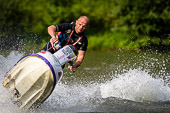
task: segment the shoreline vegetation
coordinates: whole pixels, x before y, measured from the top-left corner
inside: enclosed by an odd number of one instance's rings
[[[104,2],[101,0],[96,1],[86,0],[79,0],[81,1],[73,0],[68,2],[67,0],[58,0],[60,1],[52,0],[48,1],[44,0],[39,0],[32,2],[28,0],[10,0],[12,1],[1,0],[0,3],[1,4],[0,9],[1,10],[0,17],[0,50],[10,50],[14,49],[25,50],[23,49],[29,50],[40,49],[48,42],[50,38],[47,32],[47,27],[53,24],[57,24],[74,21],[81,15],[87,15],[90,20],[90,25],[87,31],[87,35],[89,42],[88,46],[88,50],[115,50],[119,49],[128,50],[135,50],[139,51],[142,49],[154,49],[162,51],[166,50],[170,51],[170,1],[160,0],[149,0],[145,1],[141,0],[108,0]]]

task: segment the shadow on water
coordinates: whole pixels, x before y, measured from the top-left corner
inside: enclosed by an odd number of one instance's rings
[[[119,112],[117,113],[121,112],[132,113],[130,112],[137,113],[141,112],[144,113],[148,113],[152,112],[156,113],[161,112],[159,113],[165,112],[169,112],[170,110],[169,105],[170,107],[170,103],[169,101],[165,102],[138,102],[127,100],[120,99],[111,97],[108,98],[104,100],[105,102],[100,105],[96,108],[95,109],[99,110],[97,111],[106,112]]]

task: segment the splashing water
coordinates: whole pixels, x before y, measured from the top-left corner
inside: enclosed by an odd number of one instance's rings
[[[15,51],[12,51],[6,58],[1,55],[0,56],[0,84],[1,82],[0,87],[0,97],[1,101],[0,102],[1,113],[8,113],[19,112],[19,111],[18,107],[14,104],[13,103],[11,100],[11,96],[10,95],[2,85],[2,83],[5,77],[4,76],[9,69],[24,55]]]
[[[6,72],[7,71],[12,67],[13,67],[14,64],[17,63],[18,60],[22,57],[23,57],[23,54],[21,53],[15,52],[17,51],[14,51],[10,52],[10,53],[6,58],[1,55],[0,56],[0,67],[1,68],[0,71],[1,69],[0,74],[2,77]]]
[[[103,84],[100,86],[101,92],[102,97],[104,98],[111,97],[115,97],[119,98],[124,99],[141,102],[146,101],[169,101],[170,99],[170,89],[168,85],[166,84],[165,83],[163,79],[159,78],[154,78],[151,76],[145,71],[141,71],[134,69],[136,70],[131,70],[126,73],[122,75],[119,75],[118,78],[116,78]]]
[[[92,102],[90,105],[90,102],[94,100],[97,96],[96,92],[98,89],[98,85],[94,84],[90,84],[85,86],[80,84],[76,84],[68,85],[60,82],[56,85],[55,89],[52,94],[42,105],[38,110],[40,110],[40,112],[49,111],[51,108],[52,110],[55,109],[60,110],[73,109],[73,111],[80,111],[81,108],[81,111],[85,111],[86,110],[85,108],[90,106],[94,106]],[[6,113],[8,111],[9,113],[18,112],[22,112],[15,103],[11,101],[11,96],[9,92],[2,86],[2,83],[5,77],[4,76],[17,62],[18,60],[24,56],[22,53],[19,53],[15,51],[14,51],[10,53],[6,58],[0,55],[0,62],[1,66],[0,70],[0,81],[1,83],[0,88],[3,90],[0,90],[0,99],[1,97],[0,105],[2,113]],[[8,105],[5,104],[8,103]],[[75,108],[76,105],[76,110]]]
[[[159,78],[153,78],[147,71],[143,71],[135,69],[132,70],[126,72],[126,73],[119,75],[111,80],[108,80],[104,83],[87,83],[85,80],[85,84],[79,84],[75,81],[71,84],[64,83],[63,84],[61,80],[56,86],[53,92],[49,97],[39,108],[34,111],[37,112],[90,112],[97,111],[99,110],[95,110],[100,108],[100,106],[106,105],[105,103],[109,97],[113,97],[123,99],[130,100],[138,102],[151,101],[157,102],[158,101],[170,101],[170,89],[163,79]],[[22,57],[23,57],[23,54],[15,51],[12,51],[6,58],[0,55],[0,80],[1,84],[3,83],[5,73]],[[1,90],[0,91],[0,97],[1,101],[0,102],[1,112],[4,113],[11,113],[16,112],[20,113],[24,112],[20,110],[19,109],[11,100],[10,96],[4,87],[0,85]],[[120,110],[120,104],[118,107],[119,111]],[[109,110],[106,106],[106,111]],[[123,109],[125,106],[121,106]],[[115,102],[112,103],[117,103],[117,101]],[[119,103],[123,104],[122,102]]]

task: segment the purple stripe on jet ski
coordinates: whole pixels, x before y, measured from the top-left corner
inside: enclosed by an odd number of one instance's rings
[[[53,87],[50,93],[43,101],[44,101],[50,96],[54,89],[57,81],[56,80],[55,72],[54,69],[48,60],[44,57],[40,55],[35,53],[30,53],[32,54],[29,54],[23,57],[10,69],[7,73],[16,65],[23,59],[29,56],[36,56],[42,59],[50,68],[52,72],[54,81],[53,86]]]
[[[36,56],[42,59],[50,68],[52,72],[54,80],[52,91],[50,93],[44,101],[50,96],[54,89],[56,84],[56,79],[55,72],[52,66],[48,60],[42,56],[38,54],[34,53],[30,53],[32,54],[29,54],[23,57],[11,68],[7,73],[16,65],[17,65],[17,63],[18,63],[23,59],[29,56]]]
[[[29,56],[36,56],[42,59],[50,68],[52,72],[54,80],[52,92],[56,84],[56,78],[54,69],[48,60],[44,57],[40,55],[35,53],[30,53],[32,54],[29,54],[20,59],[21,60],[26,57]]]
[[[30,53],[32,54],[29,54],[20,59],[18,62],[24,58],[28,56],[36,56],[42,59],[50,68],[52,72],[54,81],[53,86],[53,87],[50,93],[43,101],[43,102],[50,96],[54,89],[56,84],[56,79],[55,72],[52,66],[48,60],[44,57],[40,55],[35,53]]]
[[[36,56],[40,58],[44,61],[45,61],[45,62],[50,68],[52,72],[54,81],[53,86],[53,87],[50,93],[43,101],[43,102],[50,96],[54,89],[56,84],[56,78],[54,69],[48,60],[44,57],[40,55],[35,53],[30,53],[32,54],[29,54],[22,58],[22,59],[28,56]]]

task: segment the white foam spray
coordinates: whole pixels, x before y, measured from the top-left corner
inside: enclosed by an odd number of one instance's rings
[[[128,72],[118,76],[117,78],[112,79],[112,80],[105,83],[100,86],[101,94],[103,98],[111,97],[115,97],[119,98],[124,99],[135,101],[143,102],[144,101],[169,101],[170,99],[170,89],[168,85],[166,84],[165,83],[163,79],[159,78],[153,78],[153,77],[149,75],[147,71],[142,71],[135,69],[128,71]]]
[[[134,69],[134,70],[127,71],[127,73],[121,74],[116,77],[118,78],[113,78],[110,82],[109,80],[104,83],[92,83],[85,81],[85,84],[79,84],[75,82],[77,81],[73,81],[73,84],[68,84],[60,82],[57,84],[53,92],[49,97],[40,107],[40,108],[35,110],[35,112],[61,112],[71,112],[69,111],[76,112],[88,112],[92,111],[91,108],[95,108],[95,106],[97,106],[105,102],[103,98],[113,97],[135,101],[143,102],[144,101],[169,101],[170,99],[170,89],[163,79],[159,78],[153,78],[147,71],[143,71]],[[15,51],[10,53],[7,57],[4,57],[0,55],[0,80],[1,84],[3,82],[5,73],[22,57],[24,56],[24,55]],[[0,86],[0,99],[1,99],[0,103],[1,113],[21,113],[24,111],[19,110],[19,108],[12,102],[8,93],[3,86],[1,85]]]
[[[12,66],[24,55],[15,51],[12,51],[6,58],[1,55],[0,56],[0,84],[1,82],[0,87],[0,100],[1,98],[0,104],[0,108],[1,108],[0,112],[3,113],[13,113],[16,112],[14,113],[22,112],[18,109],[17,105],[16,105],[11,101],[11,97],[9,93],[2,85],[2,83],[5,77],[4,77],[7,71],[9,71],[10,68],[12,68]]]
[[[74,84],[68,85],[65,83],[59,82],[56,86],[53,92],[49,97],[40,107],[41,108],[28,112],[50,112],[50,110],[55,111],[67,111],[68,108],[68,111],[85,111],[87,110],[86,107],[89,108],[89,106],[94,106],[93,99],[95,100],[95,99],[100,93],[95,94],[98,90],[99,92],[99,85],[93,84],[88,84],[84,85],[80,84]],[[19,59],[23,57],[24,55],[15,51],[16,52],[12,52],[6,57],[2,57],[4,56],[0,55],[0,62],[1,66],[0,71],[0,80],[1,84],[0,87],[2,90],[0,90],[0,97],[1,101],[0,102],[1,112],[4,113],[14,113],[12,112],[18,113],[22,113],[23,111],[19,109],[19,107],[12,102],[10,93],[2,86],[2,83],[4,79],[4,76],[10,69],[11,68],[17,63]]]

